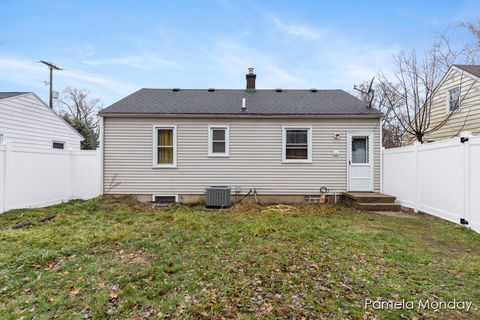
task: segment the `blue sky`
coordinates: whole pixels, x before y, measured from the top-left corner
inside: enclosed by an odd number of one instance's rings
[[[388,73],[391,68],[391,55],[403,49],[424,50],[435,38],[435,34],[458,22],[475,18],[480,12],[480,1],[241,1],[218,0],[212,1],[39,1],[1,0],[0,5],[0,91],[34,91],[47,101],[48,89],[43,82],[48,80],[48,70],[36,61],[43,59],[51,61],[66,69],[56,73],[54,84],[57,91],[70,86],[89,90],[93,95],[101,98],[106,106],[141,87],[170,88],[243,88],[245,84],[244,74],[249,66],[256,67],[258,88],[340,88],[351,91],[354,84],[372,77],[380,68]]]

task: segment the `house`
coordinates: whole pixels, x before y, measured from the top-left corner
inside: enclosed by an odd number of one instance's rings
[[[430,124],[427,131],[436,128],[433,132],[428,133],[424,138],[425,141],[430,142],[457,137],[463,132],[469,131],[474,135],[480,134],[480,65],[452,65],[448,70],[437,86],[432,96],[432,102],[430,112]],[[414,141],[414,137],[407,135],[404,138],[405,143],[409,144]]]
[[[42,148],[50,150],[55,149],[66,149],[79,150],[83,137],[60,117],[35,94],[31,92],[0,92],[0,144],[7,142],[19,146],[31,148]]]
[[[102,110],[103,180],[103,194],[132,194],[143,200],[151,201],[155,196],[174,197],[181,202],[189,203],[201,200],[208,186],[229,186],[233,194],[242,195],[253,189],[262,202],[298,202],[320,194],[320,190],[330,195],[339,194],[348,190],[365,191],[380,191],[381,159],[381,113],[342,90],[280,90],[256,90],[256,75],[251,68],[246,76],[246,89],[141,89]]]

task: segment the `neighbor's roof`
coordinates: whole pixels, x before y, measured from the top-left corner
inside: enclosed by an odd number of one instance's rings
[[[478,77],[480,77],[480,65],[462,65],[456,64],[453,66],[455,66],[461,69]]]
[[[144,88],[122,99],[108,107],[100,111],[101,115],[142,114],[197,115],[334,115],[351,115],[380,116],[381,114],[378,110],[369,108],[362,101],[342,90],[281,90],[283,91],[261,89],[254,92],[246,92],[245,90],[223,89],[210,90],[206,89],[181,89],[176,92],[171,89],[148,89]],[[242,98],[246,98],[246,111],[241,112]]]
[[[12,97],[29,93],[30,92],[0,92],[0,99],[4,99]]]

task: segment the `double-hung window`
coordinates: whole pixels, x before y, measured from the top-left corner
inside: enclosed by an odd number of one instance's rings
[[[460,89],[459,87],[455,87],[455,88],[448,90],[448,112],[452,112],[456,110],[459,106],[460,93]]]
[[[176,166],[177,155],[176,134],[176,126],[155,126],[153,132],[153,166],[161,168],[175,168]]]
[[[208,139],[208,153],[209,157],[229,157],[229,126],[209,126]]]
[[[282,152],[283,156],[283,162],[290,162],[294,163],[311,162],[312,160],[312,131],[311,127],[283,127],[283,148]]]

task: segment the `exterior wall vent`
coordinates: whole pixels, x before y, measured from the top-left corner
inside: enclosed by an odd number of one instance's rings
[[[156,196],[156,194],[153,198],[153,202],[156,203],[165,204],[176,203],[177,201],[176,196]]]
[[[210,88],[209,87],[208,92],[215,92],[215,88]]]
[[[179,92],[180,90],[180,88],[173,88],[172,91],[175,92]]]
[[[229,187],[225,186],[212,186],[207,188],[206,193],[206,207],[211,208],[222,208],[229,207],[230,205],[230,199],[231,191]]]

